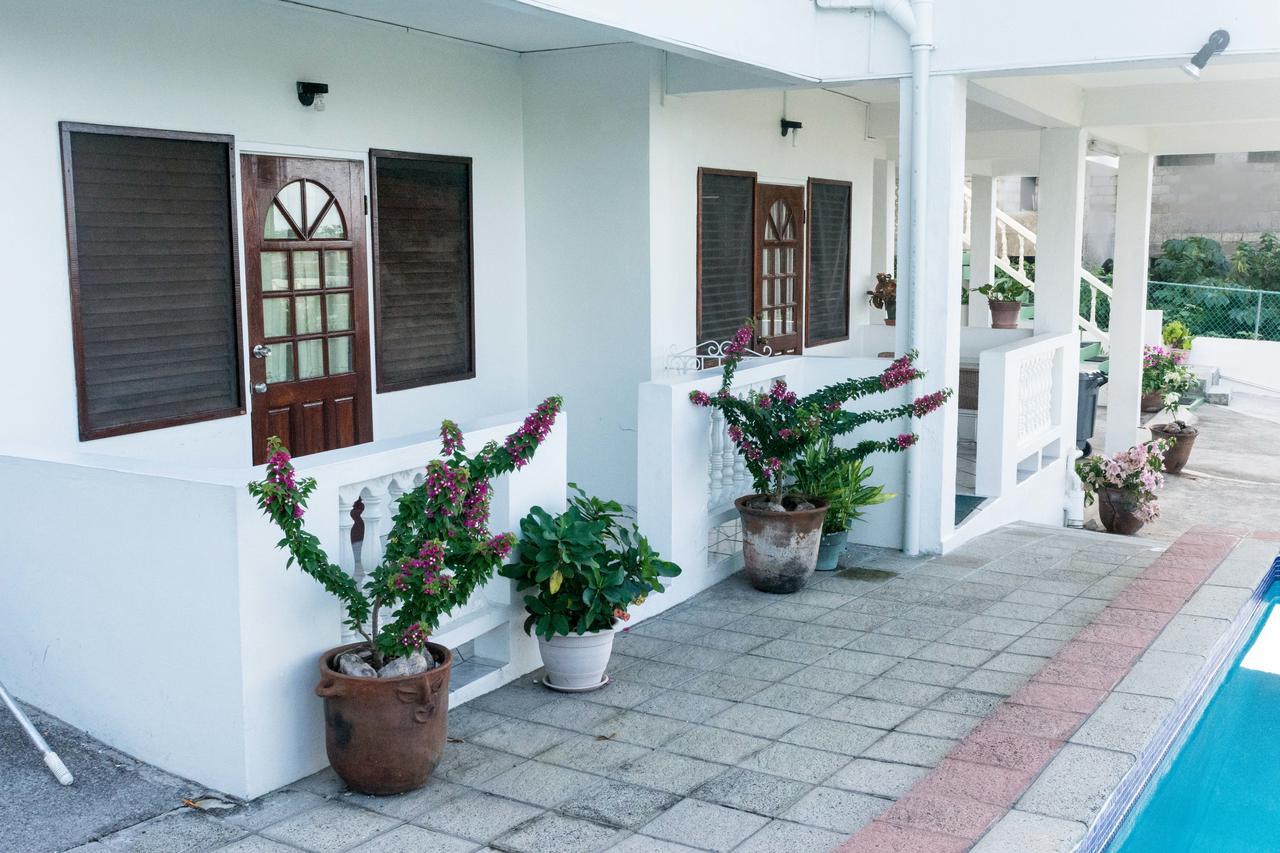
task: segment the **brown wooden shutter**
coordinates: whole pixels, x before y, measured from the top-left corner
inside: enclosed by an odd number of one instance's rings
[[[754,173],[730,172],[701,169],[699,174],[698,261],[698,286],[699,298],[697,343],[730,340],[743,322],[752,317],[754,309],[754,235],[755,177]]]
[[[809,183],[809,251],[806,344],[810,346],[848,339],[849,333],[850,280],[851,185],[845,182],[811,179]]]
[[[471,158],[446,157],[371,150],[375,296],[377,308],[377,384],[379,392],[403,389],[475,377],[474,348],[471,195]]]
[[[62,124],[73,320],[77,367],[80,437],[84,440],[243,413],[240,332],[234,236],[232,137]]]

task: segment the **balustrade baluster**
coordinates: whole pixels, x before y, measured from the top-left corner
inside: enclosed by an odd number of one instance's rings
[[[354,524],[352,516],[354,502],[340,495],[338,504],[339,510],[339,539],[338,562],[340,568],[360,584],[362,580],[358,574],[352,541],[352,531]],[[349,627],[343,623],[341,634],[341,639],[344,644],[354,642],[358,639],[358,635]]]

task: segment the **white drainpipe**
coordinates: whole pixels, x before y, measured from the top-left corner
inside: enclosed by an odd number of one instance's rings
[[[918,349],[923,337],[923,289],[927,162],[927,110],[932,49],[934,45],[933,0],[816,0],[817,8],[847,10],[870,9],[888,16],[908,35],[912,58],[911,140],[908,147],[899,146],[899,161],[905,156],[911,172],[911,192],[908,200],[910,265],[907,350]],[[907,451],[907,506],[904,535],[904,548],[910,555],[919,553],[919,519],[920,489],[919,450],[913,447]],[[922,389],[918,380],[911,384],[912,399],[920,397]]]

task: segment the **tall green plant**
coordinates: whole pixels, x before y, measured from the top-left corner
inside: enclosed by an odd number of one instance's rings
[[[860,459],[842,457],[831,452],[833,448],[831,439],[827,437],[808,450],[797,463],[794,487],[797,492],[826,500],[829,507],[823,523],[823,534],[843,532],[854,522],[863,518],[865,508],[885,503],[895,497],[880,485],[867,482],[874,473],[874,468],[867,466]]]
[[[1220,244],[1205,236],[1193,236],[1188,238],[1165,240],[1161,248],[1161,256],[1154,261],[1151,267],[1151,279],[1158,281],[1188,283],[1198,283],[1208,279],[1226,278],[1230,273],[1230,266]]]
[[[1280,241],[1274,233],[1263,233],[1257,244],[1243,243],[1239,245],[1232,259],[1232,269],[1235,277],[1244,287],[1274,291],[1280,290]]]

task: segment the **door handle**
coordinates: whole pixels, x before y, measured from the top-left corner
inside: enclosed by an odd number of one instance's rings
[[[266,392],[268,388],[267,383],[263,382],[256,382],[252,387],[253,392],[258,394],[262,394]]]
[[[255,358],[264,359],[268,357],[271,353],[271,349],[268,345],[260,344],[252,348],[251,353]]]

